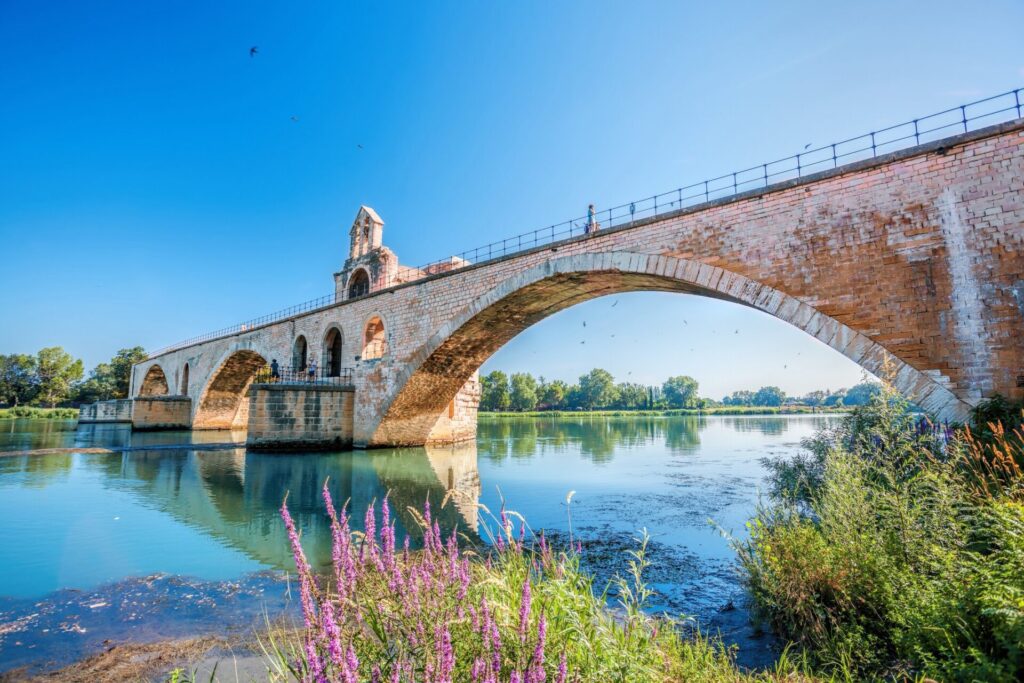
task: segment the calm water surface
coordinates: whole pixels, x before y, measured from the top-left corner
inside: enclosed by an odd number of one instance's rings
[[[564,535],[568,528],[566,493],[573,489],[572,521],[589,567],[602,579],[619,570],[638,530],[646,526],[652,537],[652,581],[659,592],[653,609],[693,615],[702,627],[721,631],[753,665],[771,658],[771,643],[749,627],[733,553],[721,531],[742,535],[764,485],[763,457],[794,452],[801,440],[836,417],[481,418],[477,443],[459,447],[278,455],[248,453],[242,448],[194,450],[187,445],[243,439],[245,435],[222,432],[134,433],[122,426],[75,426],[73,421],[0,420],[0,451],[99,446],[126,449],[115,454],[80,453],[0,456],[0,668],[53,665],[95,651],[107,640],[171,637],[226,628],[249,629],[264,611],[291,610],[282,576],[292,565],[278,511],[285,492],[313,565],[327,567],[330,556],[329,526],[318,492],[328,478],[336,501],[348,498],[356,511],[389,492],[401,539],[405,532],[417,543],[417,528],[406,508],[456,492],[440,519],[446,530],[457,528],[483,543],[490,518],[476,503],[497,512],[502,498],[536,528]]]

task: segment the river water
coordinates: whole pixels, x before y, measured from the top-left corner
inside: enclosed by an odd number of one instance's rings
[[[764,489],[762,458],[795,452],[801,440],[837,418],[820,416],[720,417],[480,418],[477,443],[457,447],[360,451],[324,454],[255,454],[240,448],[204,449],[203,444],[244,439],[244,434],[220,432],[131,433],[126,427],[51,420],[0,420],[0,452],[48,448],[110,447],[115,454],[61,453],[0,456],[0,671],[25,666],[36,669],[60,665],[117,642],[250,630],[268,615],[294,613],[286,575],[292,564],[278,510],[286,493],[311,563],[322,569],[330,563],[330,537],[319,489],[329,479],[336,501],[349,500],[359,519],[368,504],[389,494],[401,539],[406,532],[417,543],[418,531],[408,507],[420,508],[428,496],[435,506],[451,492],[439,519],[445,530],[458,529],[471,541],[484,543],[502,502],[557,539],[567,539],[571,520],[573,536],[582,541],[585,565],[603,581],[620,571],[640,529],[646,528],[651,538],[651,581],[658,592],[650,609],[690,616],[690,622],[737,645],[739,661],[752,667],[769,663],[775,655],[773,640],[750,625],[740,576],[726,534],[741,537]],[[569,490],[575,492],[569,509],[565,503]]]

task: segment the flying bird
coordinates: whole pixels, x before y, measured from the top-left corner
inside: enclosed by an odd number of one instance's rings
[[[357,148],[361,150],[363,149],[363,146],[361,144],[357,144]]]
[[[735,330],[735,334],[739,334],[739,330],[737,330],[739,329]]]
[[[810,148],[813,143],[809,143],[804,146],[804,150]]]
[[[612,305],[612,307],[614,307],[618,304],[618,300],[616,300]]]
[[[299,117],[297,116],[291,116],[291,121],[296,122],[300,121],[299,120]]]
[[[259,52],[258,46],[251,46],[249,50],[249,56],[251,57],[255,57]]]
[[[582,323],[583,327],[586,327],[587,324],[586,321],[583,321]]]

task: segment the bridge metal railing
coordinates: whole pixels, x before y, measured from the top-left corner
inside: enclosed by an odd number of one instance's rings
[[[264,366],[257,373],[253,383],[260,384],[274,384],[304,386],[347,386],[353,384],[353,368],[332,369],[319,367],[312,369],[308,366],[304,367],[280,366],[275,371],[272,366]]]
[[[840,141],[804,150],[794,155],[750,167],[601,210],[593,218],[582,216],[473,248],[417,268],[400,267],[396,275],[372,281],[369,290],[350,296],[345,292],[323,296],[256,318],[172,344],[149,354],[150,358],[198,343],[236,334],[299,314],[333,306],[347,300],[371,295],[394,286],[460,270],[467,267],[603,229],[622,226],[792,180],[985,127],[1021,118],[1024,101],[1024,87],[1009,91]]]

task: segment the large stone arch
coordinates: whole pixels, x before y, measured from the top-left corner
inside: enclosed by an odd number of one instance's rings
[[[193,416],[193,429],[246,429],[248,420],[248,402],[246,398],[249,388],[258,371],[268,363],[265,357],[257,351],[246,349],[230,351],[218,366],[202,391],[197,407]]]
[[[599,296],[632,291],[672,291],[713,297],[756,308],[789,323],[825,343],[874,374],[887,377],[900,392],[941,419],[964,420],[971,406],[954,395],[940,378],[917,369],[862,334],[787,293],[727,270],[689,259],[628,252],[581,253],[552,259],[505,280],[451,318],[407,360],[391,384],[393,388],[376,423],[367,430],[369,446],[423,444],[451,400],[488,357],[526,328],[563,309]]]
[[[169,386],[166,375],[162,367],[158,364],[152,364],[145,374],[138,396],[161,396],[169,394]]]

